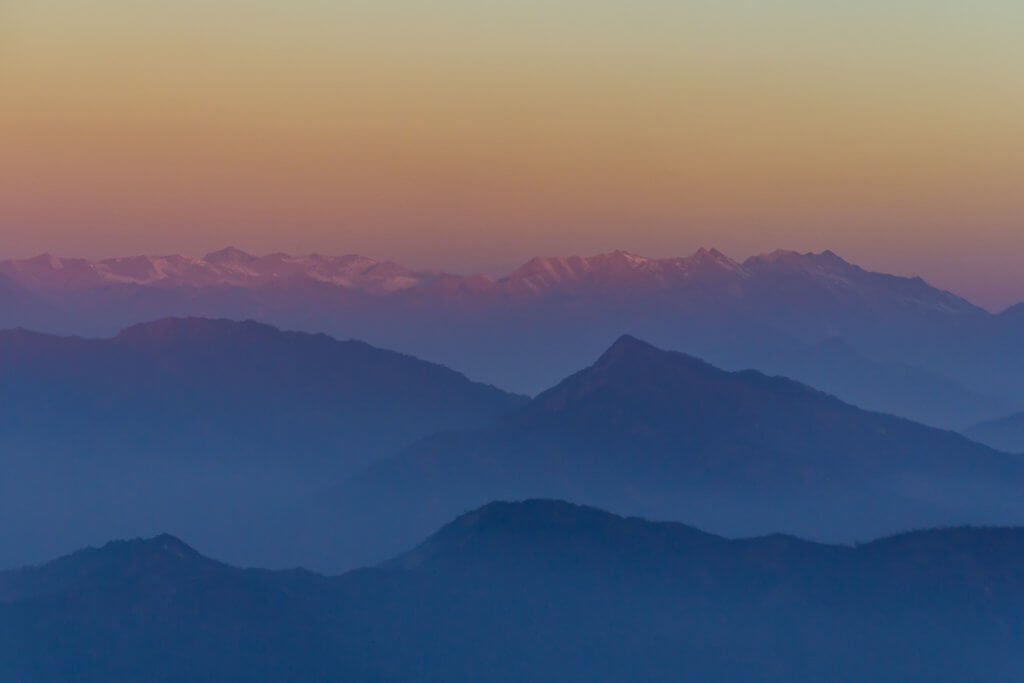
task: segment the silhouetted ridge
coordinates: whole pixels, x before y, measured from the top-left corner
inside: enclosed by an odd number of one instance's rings
[[[412,551],[386,564],[407,569],[464,563],[470,559],[490,561],[512,561],[516,557],[560,559],[575,562],[605,560],[611,547],[615,556],[629,556],[638,561],[655,543],[668,542],[676,551],[690,545],[695,549],[726,541],[721,538],[678,523],[657,523],[637,518],[622,517],[597,508],[551,499],[533,499],[520,502],[493,502],[464,514],[445,526]]]
[[[306,572],[242,570],[199,557],[177,558],[183,546],[171,537],[116,543],[19,572],[0,572],[0,680],[39,683],[130,683],[157,678],[163,683],[278,683],[282,681],[327,681],[455,683],[623,683],[676,683],[683,671],[688,680],[757,683],[965,683],[1019,680],[1024,667],[1024,573],[1024,530],[961,528],[914,532],[855,547],[819,544],[779,535],[729,541],[677,523],[654,523],[550,499],[490,504],[458,516],[414,550],[383,566],[327,578]]]
[[[93,581],[108,584],[115,582],[145,582],[151,585],[162,585],[168,578],[175,582],[181,577],[217,570],[229,570],[228,566],[207,558],[179,539],[168,533],[153,537],[111,541],[100,547],[89,547],[42,565],[0,574],[0,602],[74,592],[84,582]]]
[[[606,366],[621,362],[628,362],[647,357],[660,351],[656,347],[631,335],[626,334],[619,337],[600,357],[596,362],[594,366]]]
[[[523,412],[560,410],[585,398],[592,398],[599,394],[609,401],[615,395],[620,400],[632,400],[637,411],[662,412],[667,408],[658,401],[677,403],[692,401],[696,403],[723,401],[734,402],[743,396],[780,394],[792,397],[809,396],[824,398],[824,394],[787,378],[769,377],[757,371],[728,372],[695,357],[676,351],[666,351],[630,335],[623,335],[591,365],[538,396]]]
[[[928,401],[935,393],[927,380],[905,375],[888,382],[883,371],[867,387],[837,361],[830,373],[818,372],[811,384],[862,406],[955,429],[1019,409],[1024,403],[1020,344],[1024,316],[1009,312],[996,316],[918,279],[867,271],[830,251],[811,253],[779,251],[736,262],[714,248],[702,248],[687,256],[647,257],[621,250],[592,255],[534,257],[502,278],[414,270],[363,256],[277,253],[252,255],[230,246],[201,258],[183,255],[140,255],[98,260],[47,255],[23,260],[0,260],[0,326],[109,337],[129,325],[167,315],[260,320],[285,328],[357,338],[439,362],[503,387],[535,395],[578,367],[580,354],[595,358],[605,341],[626,330],[665,347],[683,350],[727,369],[750,367],[790,376],[786,368],[770,362],[776,354],[795,351],[830,335],[840,335],[869,360],[913,365],[950,380],[975,394]]]
[[[166,533],[151,537],[111,541],[97,548],[87,548],[56,561],[64,565],[63,570],[89,571],[116,567],[129,573],[138,574],[150,574],[156,571],[193,566],[197,564],[214,564],[213,560],[208,559],[192,547],[175,536]]]
[[[663,351],[632,336],[622,336],[590,366],[574,374],[497,424],[477,431],[434,435],[334,489],[326,514],[339,519],[372,517],[389,531],[362,540],[356,554],[389,542],[376,558],[399,550],[392,538],[410,543],[430,530],[461,511],[494,500],[559,498],[631,515],[682,521],[728,536],[753,536],[777,531],[813,539],[851,542],[910,528],[956,524],[1007,524],[1024,520],[1019,488],[1024,479],[1024,460],[975,444],[960,435],[858,408],[798,382],[753,371],[729,372],[679,352]]]
[[[140,343],[144,342],[169,343],[184,341],[213,341],[257,335],[262,336],[281,334],[280,330],[270,325],[251,320],[241,321],[192,317],[168,317],[127,327],[114,338],[118,341]]]
[[[277,549],[291,534],[270,521],[275,509],[324,484],[354,473],[433,433],[481,427],[522,406],[528,400],[473,381],[447,367],[357,341],[340,341],[323,334],[283,331],[262,323],[194,318],[168,318],[135,326],[110,339],[84,339],[11,331],[0,334],[0,449],[4,454],[4,477],[21,484],[4,489],[0,517],[7,522],[0,538],[0,568],[30,562],[99,537],[145,535],[169,528],[207,546],[260,548],[260,557],[243,557],[226,548],[223,556],[244,563],[297,562],[283,558]],[[45,515],[61,515],[59,528],[40,522],[40,491],[61,491],[47,499]],[[262,522],[275,530],[256,534]],[[237,534],[236,524],[254,532]],[[224,533],[229,540],[210,543]]]
[[[200,553],[180,539],[172,535],[164,533],[154,537],[134,539],[119,541],[113,541],[101,547],[98,552],[122,553],[126,552],[131,554],[155,556],[160,555],[171,558],[188,559],[196,559],[202,557]]]
[[[682,379],[681,373],[693,373],[697,375],[722,378],[742,374],[728,372],[714,366],[699,358],[682,352],[666,350],[630,335],[622,335],[599,358],[593,365],[577,374],[581,375],[597,371],[613,371],[621,378],[625,379],[632,370],[645,373],[636,377],[637,382],[649,379],[648,373],[669,372],[672,379]]]

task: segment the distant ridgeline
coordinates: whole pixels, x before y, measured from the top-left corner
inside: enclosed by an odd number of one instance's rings
[[[534,258],[501,279],[417,270],[360,256],[254,256],[230,247],[203,257],[141,256],[94,261],[46,255],[26,260],[0,262],[0,327],[108,337],[128,326],[172,315],[258,320],[286,328],[355,338],[445,364],[477,379],[520,393],[538,393],[598,355],[614,339],[627,332],[669,349],[685,351],[728,369],[753,368],[798,379],[860,406],[955,430],[1024,409],[1024,304],[995,315],[921,280],[869,272],[828,251],[814,254],[778,251],[738,262],[713,249],[678,258],[651,259],[620,251],[589,257]]]

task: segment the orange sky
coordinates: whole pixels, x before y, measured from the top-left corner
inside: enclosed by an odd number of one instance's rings
[[[371,2],[191,0],[173,4],[143,0],[10,0],[0,13],[0,254],[16,256],[45,251],[85,255],[208,250],[230,243],[255,251],[361,252],[418,265],[495,272],[536,253],[588,253],[619,247],[651,255],[681,254],[706,244],[739,256],[776,247],[833,249],[870,267],[919,273],[994,309],[1024,298],[1024,48],[1016,32],[1024,22],[1024,5],[997,0],[962,3],[869,0],[854,7],[806,0],[671,3],[660,0],[484,3],[459,0]]]

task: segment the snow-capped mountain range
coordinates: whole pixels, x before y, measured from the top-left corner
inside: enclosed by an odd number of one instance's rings
[[[426,289],[441,294],[455,289],[481,294],[500,294],[516,298],[544,296],[556,292],[684,289],[713,284],[720,294],[736,294],[746,281],[783,274],[813,279],[815,284],[834,292],[888,289],[907,305],[956,313],[977,313],[981,310],[955,295],[935,289],[918,278],[904,278],[872,273],[846,261],[830,251],[815,253],[776,251],[737,262],[716,249],[700,249],[688,257],[650,258],[620,250],[591,256],[535,257],[502,278],[494,279],[480,275],[461,276],[434,270],[418,270],[358,255],[327,256],[316,254],[298,256],[282,253],[256,256],[230,246],[199,258],[177,254],[160,256],[144,255],[94,260],[44,254],[29,259],[0,261],[0,275],[26,290],[46,294],[121,286],[164,288],[267,288],[276,285],[322,284],[368,294],[385,295]]]
[[[537,257],[499,278],[422,270],[356,255],[254,255],[231,247],[203,256],[139,256],[94,260],[43,255],[28,259],[0,261],[0,329],[19,327],[49,333],[110,337],[131,325],[174,316],[257,320],[283,328],[357,339],[449,366],[472,377],[520,393],[535,393],[578,367],[622,334],[632,334],[666,348],[687,352],[729,369],[754,368],[795,377],[860,405],[939,425],[959,428],[1024,408],[1024,320],[1019,307],[995,315],[922,280],[869,271],[831,252],[807,253],[780,250],[738,261],[713,248],[674,258],[649,258],[621,250],[590,256]]]
[[[301,256],[278,253],[262,256],[255,256],[235,248],[229,247],[202,257],[175,255],[157,256],[145,255],[97,260],[66,258],[46,254],[23,260],[0,261],[0,273],[28,289],[44,291],[55,291],[119,285],[135,285],[159,287],[258,287],[281,282],[304,280],[381,293],[391,292],[418,286],[438,275],[431,272],[415,272],[390,262],[383,262],[357,255],[327,256],[316,254]]]

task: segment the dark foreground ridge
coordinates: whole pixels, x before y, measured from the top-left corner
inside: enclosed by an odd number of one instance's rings
[[[330,578],[300,571],[243,570],[206,559],[172,536],[118,543],[77,553],[43,566],[0,574],[0,679],[46,683],[73,679],[82,683],[311,680],[479,682],[502,681],[646,681],[713,680],[801,683],[815,681],[1014,681],[1024,674],[1024,529],[960,528],[907,533],[855,547],[822,545],[780,535],[732,541],[676,523],[655,523],[552,500],[533,500],[519,503],[493,503],[458,517],[415,549],[381,566]]]

